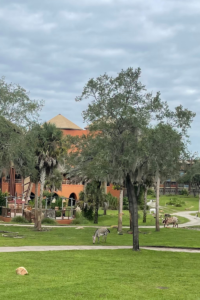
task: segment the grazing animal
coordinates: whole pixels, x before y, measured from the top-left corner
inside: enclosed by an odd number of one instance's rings
[[[99,244],[99,240],[100,236],[103,236],[105,242],[106,242],[107,234],[110,233],[110,230],[105,227],[103,227],[98,229],[97,229],[94,234],[93,239],[93,244],[95,244],[96,238],[98,238],[98,242]]]
[[[165,218],[169,217],[170,219],[171,215],[169,214],[165,214],[165,216],[164,214]]]
[[[170,217],[172,218],[167,218],[163,219],[163,223],[165,228],[165,225],[173,224],[173,228],[175,226],[176,228],[176,225],[178,229],[178,218],[176,217]]]

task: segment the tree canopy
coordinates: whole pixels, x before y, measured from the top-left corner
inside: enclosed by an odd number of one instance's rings
[[[161,169],[168,161],[172,164],[171,160],[176,150],[176,146],[173,142],[164,149],[161,148],[164,141],[164,135],[172,136],[174,143],[179,134],[179,141],[185,136],[192,120],[195,114],[181,106],[176,107],[174,111],[170,110],[166,102],[162,101],[159,92],[154,96],[152,93],[147,92],[145,86],[139,81],[141,73],[139,68],[135,70],[129,68],[126,70],[122,70],[116,77],[112,77],[105,74],[95,79],[90,79],[85,86],[81,95],[75,99],[81,101],[89,98],[91,102],[83,113],[84,121],[88,123],[90,134],[79,138],[70,138],[73,145],[69,160],[73,169],[96,179],[108,179],[108,181],[126,185],[133,225],[133,238],[134,250],[139,250],[137,200],[141,187],[146,177],[157,169]],[[183,144],[178,147],[177,153],[180,154]]]

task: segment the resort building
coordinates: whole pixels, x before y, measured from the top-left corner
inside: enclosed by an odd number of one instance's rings
[[[16,174],[14,167],[11,167],[9,176],[0,178],[0,189],[4,192],[8,192],[14,197],[17,193],[17,197],[21,198],[23,193],[26,199],[33,199],[35,196],[35,185],[30,181],[30,177],[22,178],[20,174]],[[80,136],[84,134],[87,134],[88,130],[87,129],[83,129],[78,126],[60,114],[59,114],[47,122],[48,123],[55,124],[56,127],[62,130],[64,136],[68,135],[75,136]],[[84,190],[84,182],[77,182],[74,184],[70,184],[70,181],[66,177],[64,173],[63,175],[62,187],[61,190],[55,192],[56,195],[74,199],[74,202],[79,199],[79,193]],[[109,182],[105,188],[106,193],[110,192],[114,196],[119,197],[121,191],[115,190],[110,186]]]

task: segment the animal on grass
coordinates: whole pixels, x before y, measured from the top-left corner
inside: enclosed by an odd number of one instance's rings
[[[20,267],[16,269],[16,274],[19,275],[28,275],[28,272],[24,267]]]
[[[103,236],[104,241],[106,242],[107,234],[110,233],[110,230],[105,227],[103,227],[98,229],[97,229],[94,234],[93,237],[93,244],[95,244],[96,238],[98,238],[98,242],[99,244],[99,240],[100,236]]]
[[[173,227],[176,227],[176,225],[178,229],[178,218],[176,217],[170,217],[172,218],[167,218],[163,219],[163,222],[162,222],[164,225],[165,228],[165,225],[173,224]]]

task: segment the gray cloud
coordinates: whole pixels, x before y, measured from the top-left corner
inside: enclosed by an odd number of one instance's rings
[[[99,1],[87,0],[76,1],[58,0],[41,1],[35,0],[1,1],[0,14],[0,61],[1,75],[6,77],[7,81],[18,83],[31,92],[31,97],[38,99],[44,98],[46,104],[41,114],[42,120],[48,120],[60,112],[78,125],[83,127],[81,112],[88,104],[74,102],[75,97],[80,94],[84,85],[89,78],[97,76],[106,72],[114,75],[121,70],[130,66],[142,68],[142,81],[150,92],[160,91],[163,99],[169,102],[171,107],[181,104],[186,108],[196,111],[197,115],[190,132],[192,142],[190,149],[198,151],[198,144],[199,133],[197,129],[200,124],[199,120],[200,108],[200,89],[199,85],[200,71],[199,65],[200,57],[199,31],[200,27],[200,2],[196,0],[187,1],[157,0],[136,1],[124,0],[103,0]]]

